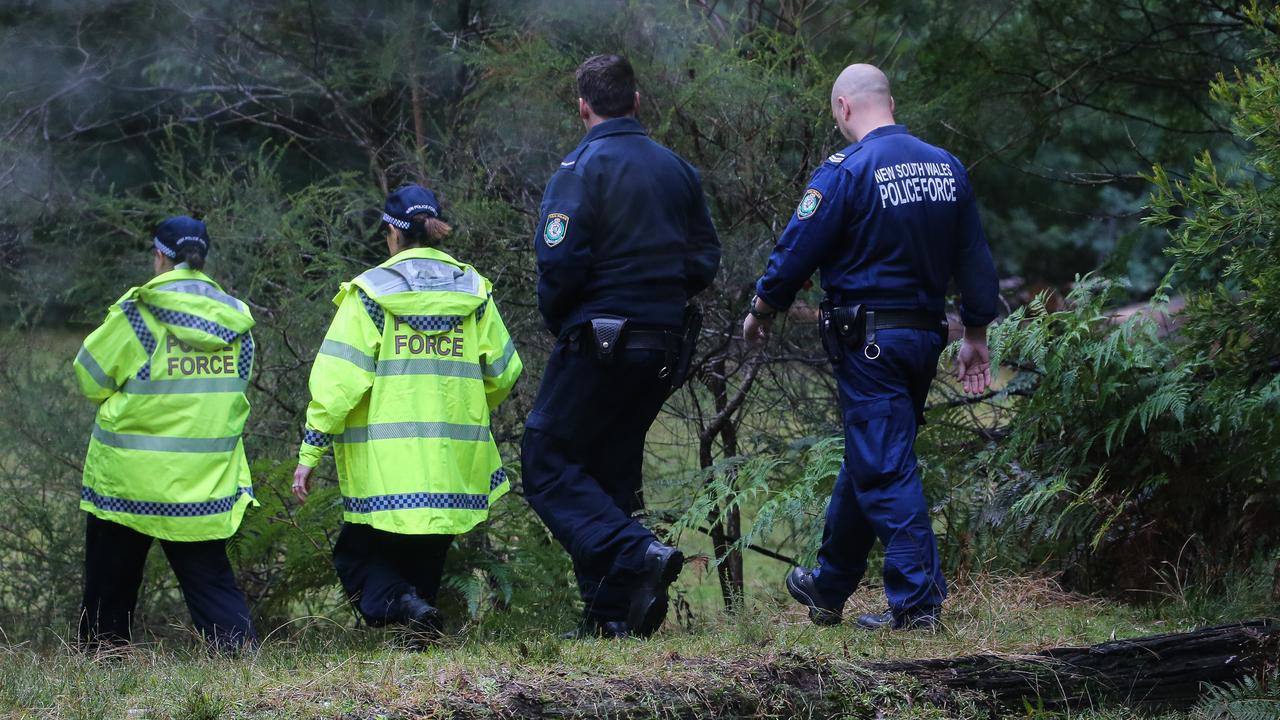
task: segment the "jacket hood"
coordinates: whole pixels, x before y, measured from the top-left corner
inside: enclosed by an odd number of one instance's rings
[[[158,276],[143,286],[126,295],[146,307],[165,329],[187,345],[203,351],[212,351],[226,347],[250,330],[255,323],[246,304],[223,291],[221,287],[204,273],[192,270],[178,269]]]
[[[462,264],[443,252],[429,248],[414,248],[397,254],[385,263],[362,274],[350,283],[344,285],[335,302],[340,302],[351,287],[358,288],[387,312],[406,321],[417,330],[430,334],[446,333],[486,303],[492,290],[491,283],[468,265]]]

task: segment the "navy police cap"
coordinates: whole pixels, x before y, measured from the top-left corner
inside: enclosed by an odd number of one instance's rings
[[[155,248],[162,254],[171,259],[175,259],[181,247],[190,244],[199,244],[207,255],[210,245],[210,240],[205,223],[187,216],[175,216],[165,220],[156,228],[153,240]]]
[[[400,188],[387,197],[384,208],[383,221],[403,230],[408,230],[411,226],[410,218],[421,213],[426,213],[433,218],[440,218],[440,210],[436,195],[430,190],[414,183]]]

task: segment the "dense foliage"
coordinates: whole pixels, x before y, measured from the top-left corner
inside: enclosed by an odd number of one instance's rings
[[[232,551],[264,626],[309,613],[345,618],[326,556],[339,519],[331,465],[315,501],[298,510],[286,492],[312,358],[330,316],[336,285],[382,257],[377,207],[385,189],[412,180],[437,188],[458,231],[445,249],[488,274],[527,365],[527,378],[494,422],[504,456],[511,462],[549,341],[534,311],[531,227],[543,182],[579,136],[571,71],[584,56],[607,49],[631,56],[642,79],[643,119],[654,135],[700,167],[726,253],[720,279],[701,300],[708,317],[696,379],[672,400],[649,440],[650,520],[688,538],[710,535],[726,603],[745,591],[741,551],[802,559],[812,553],[822,507],[840,455],[829,375],[803,310],[819,298],[810,291],[765,353],[750,353],[733,336],[752,283],[812,168],[839,145],[827,113],[829,82],[846,62],[873,60],[893,76],[901,118],[926,139],[950,148],[971,167],[1012,312],[996,336],[1009,378],[993,395],[970,402],[940,383],[920,445],[950,567],[962,571],[988,565],[1065,569],[1077,587],[1145,587],[1228,561],[1245,568],[1274,558],[1277,371],[1276,161],[1274,15],[1211,0],[980,3],[839,1],[601,2],[218,2],[13,3],[1,11],[4,104],[0,109],[0,308],[9,327],[0,368],[0,492],[13,501],[0,537],[0,629],[26,637],[41,627],[67,630],[78,590],[80,514],[74,502],[91,413],[69,384],[74,343],[124,289],[148,276],[147,232],[162,216],[184,211],[206,219],[216,242],[210,272],[254,308],[260,351],[248,440],[263,508],[251,514]],[[573,613],[567,561],[519,498],[509,499],[486,530],[463,538],[449,570],[456,613],[551,625]],[[144,612],[163,619],[182,616],[167,568],[153,562]],[[1156,293],[1155,307],[1118,322],[1115,306]]]

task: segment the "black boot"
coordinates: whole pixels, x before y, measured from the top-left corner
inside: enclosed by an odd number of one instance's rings
[[[415,641],[429,643],[439,640],[443,634],[443,619],[440,611],[428,603],[414,592],[410,592],[402,594],[397,602],[396,610],[393,615],[398,623],[403,624]]]
[[[680,550],[654,541],[646,551],[643,569],[633,587],[627,623],[636,637],[647,638],[657,631],[665,619],[668,609],[668,588],[677,578],[683,567],[684,557]]]
[[[565,640],[578,640],[595,638],[614,639],[624,638],[630,636],[630,629],[626,621],[614,620],[607,620],[591,617],[584,617],[578,627],[562,635],[561,638]]]
[[[940,627],[940,608],[918,608],[895,613],[891,610],[876,614],[865,614],[860,616],[857,621],[858,626],[870,630],[878,630],[888,628],[895,630],[915,630],[934,631]]]
[[[814,624],[828,626],[840,624],[842,618],[842,603],[838,605],[830,603],[823,599],[817,588],[811,571],[802,567],[796,567],[788,575],[786,579],[786,587],[793,598],[808,608],[810,619]]]

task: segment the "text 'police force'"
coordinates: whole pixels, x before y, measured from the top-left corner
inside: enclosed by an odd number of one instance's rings
[[[891,165],[876,169],[874,175],[876,179],[882,208],[890,205],[895,206],[928,200],[934,202],[956,202],[956,182],[950,166],[944,163],[913,162]]]

